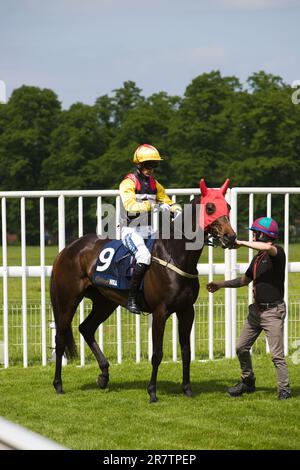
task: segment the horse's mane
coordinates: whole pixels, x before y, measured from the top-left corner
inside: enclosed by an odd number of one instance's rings
[[[183,224],[184,216],[184,212],[187,208],[186,206],[195,206],[200,203],[201,195],[197,196],[188,203],[183,208],[182,214],[178,216],[181,217],[181,226],[182,230],[180,230],[180,237],[178,240],[178,229],[175,224],[173,220],[170,221],[170,238],[166,239],[167,238],[162,238],[161,233],[159,234],[159,238],[172,259],[176,258],[176,251],[178,255],[178,247],[181,252],[182,248],[182,240],[191,241],[191,240],[185,237]],[[180,247],[177,246],[180,245]],[[177,234],[177,239],[176,237]]]

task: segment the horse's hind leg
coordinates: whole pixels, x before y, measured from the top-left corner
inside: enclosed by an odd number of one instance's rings
[[[95,290],[94,294],[89,296],[92,300],[93,304],[92,310],[86,319],[80,324],[79,329],[80,332],[89,346],[95,357],[99,365],[101,372],[98,378],[97,383],[101,389],[105,389],[107,387],[109,380],[109,363],[104,355],[95,339],[95,332],[99,325],[105,321],[112,313],[118,305],[104,297],[99,291]]]
[[[61,375],[62,363],[62,355],[66,352],[68,357],[72,358],[76,356],[76,348],[73,337],[71,323],[79,303],[83,296],[83,284],[80,282],[73,282],[72,287],[68,284],[58,280],[60,272],[57,267],[52,272],[50,288],[51,298],[56,327],[56,335],[55,339],[56,343],[56,364],[53,385],[57,393],[61,394],[63,391]]]
[[[56,326],[56,334],[55,338],[56,346],[55,350],[56,354],[56,361],[55,374],[53,382],[53,385],[57,393],[60,394],[64,393],[63,391],[61,374],[62,366],[62,358],[64,353],[66,352],[68,357],[72,358],[76,356],[76,347],[75,345],[71,327],[71,323],[77,308],[79,301],[68,306],[65,305],[62,310],[64,314]]]
[[[151,359],[152,367],[152,373],[150,381],[147,390],[150,397],[150,403],[153,403],[157,401],[156,390],[158,369],[163,357],[163,339],[165,327],[166,320],[168,316],[165,306],[162,305],[157,308],[153,314],[152,330],[153,350],[152,361]]]
[[[190,339],[190,335],[194,318],[194,310],[193,306],[189,306],[187,309],[182,312],[177,312],[178,320],[179,340],[181,348],[182,363],[183,371],[183,375],[182,388],[185,395],[189,397],[193,397],[190,381],[190,364],[191,360]]]

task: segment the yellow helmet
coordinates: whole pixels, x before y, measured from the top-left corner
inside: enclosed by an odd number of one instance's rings
[[[159,161],[163,160],[160,155],[157,149],[154,147],[148,144],[144,144],[139,146],[136,150],[134,154],[133,161],[133,163],[138,164],[148,161]]]

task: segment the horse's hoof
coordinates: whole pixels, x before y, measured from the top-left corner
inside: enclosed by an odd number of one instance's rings
[[[98,385],[100,389],[106,389],[107,386],[109,381],[109,377],[107,376],[103,376],[102,374],[100,375],[99,376],[97,380],[97,385]]]
[[[184,395],[188,397],[192,397],[194,396],[190,385],[185,386],[183,387],[183,391]]]
[[[64,391],[62,387],[62,383],[60,382],[53,382],[53,385],[57,394],[64,394]]]

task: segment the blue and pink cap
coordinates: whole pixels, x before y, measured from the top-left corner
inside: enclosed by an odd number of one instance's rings
[[[278,225],[276,221],[270,217],[260,217],[254,221],[252,225],[249,229],[249,230],[262,232],[266,234],[270,237],[274,239],[278,237]]]

